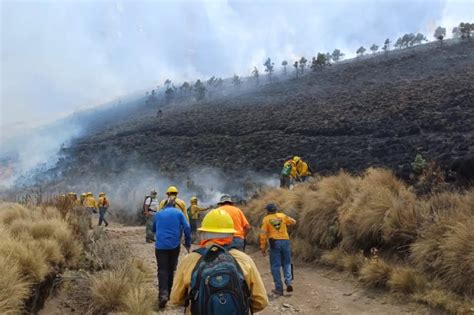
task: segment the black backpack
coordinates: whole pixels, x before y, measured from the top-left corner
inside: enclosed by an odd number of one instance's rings
[[[241,268],[233,256],[229,253],[230,247],[224,247],[217,245],[213,245],[208,248],[201,248],[194,251],[200,254],[201,257],[193,270],[191,280],[191,289],[185,303],[186,308],[191,302],[191,314],[206,315],[247,315],[251,313],[250,300],[250,291],[245,279]]]
[[[152,202],[153,200],[154,199],[150,196],[146,196],[143,203],[142,209],[145,214],[145,207],[147,199],[150,198]]]

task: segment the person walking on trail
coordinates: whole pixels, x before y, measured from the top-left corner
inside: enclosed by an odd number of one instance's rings
[[[178,260],[180,249],[180,242],[183,231],[185,241],[184,246],[189,254],[191,243],[191,236],[189,223],[181,210],[177,208],[175,199],[171,197],[165,203],[164,207],[154,215],[154,221],[152,230],[155,234],[156,241],[155,244],[155,255],[157,260],[159,291],[158,299],[160,308],[164,308],[170,297],[170,292],[173,285],[173,280]]]
[[[289,189],[291,187],[292,183],[297,177],[298,176],[295,163],[293,159],[292,158],[288,158],[287,160],[286,158],[284,164],[280,173],[280,187]]]
[[[209,210],[209,208],[205,208],[201,207],[198,206],[198,199],[196,196],[192,197],[190,201],[191,205],[188,209],[188,214],[191,230],[191,232],[193,243],[196,238],[196,232],[199,219],[199,213],[205,211]]]
[[[208,315],[233,314],[248,314],[261,311],[268,305],[268,297],[260,274],[253,260],[245,253],[234,248],[231,244],[235,231],[232,218],[225,210],[219,208],[210,211],[204,218],[201,226],[198,230],[201,237],[200,248],[183,258],[178,267],[171,294],[171,303],[175,305],[184,305],[188,314],[204,314]]]
[[[278,296],[283,296],[283,286],[281,278],[281,269],[283,269],[284,280],[287,288],[287,292],[293,292],[292,277],[291,246],[286,226],[295,224],[297,221],[283,213],[277,213],[277,207],[273,204],[268,204],[266,207],[267,215],[263,218],[259,240],[260,245],[260,249],[263,255],[266,256],[267,240],[270,245],[270,253],[269,258],[272,276],[274,281],[275,287],[272,291],[272,293]]]
[[[98,203],[99,213],[99,219],[98,226],[102,226],[102,222],[104,222],[106,227],[109,225],[105,218],[106,213],[110,205],[109,201],[104,192],[100,192],[99,197]]]
[[[166,202],[166,200],[171,197],[175,199],[177,208],[181,210],[185,216],[189,223],[189,216],[188,218],[186,203],[182,200],[177,197],[179,192],[176,186],[169,186],[166,193],[167,197],[167,199],[162,200],[159,205],[159,209],[163,208]]]
[[[299,181],[304,182],[314,173],[311,167],[303,160],[300,157],[296,156],[292,158],[294,162],[296,167],[297,177]]]
[[[84,205],[89,212],[90,213],[97,213],[97,208],[98,208],[96,199],[94,197],[92,192],[88,192],[84,201]]]
[[[158,211],[158,207],[159,203],[157,197],[157,192],[156,190],[152,190],[149,196],[146,196],[144,201],[143,208],[144,214],[146,218],[146,239],[145,239],[147,243],[154,243],[155,241],[155,235],[152,230],[153,225],[154,221],[154,217],[157,211]]]
[[[79,201],[75,192],[69,192],[67,196],[68,202],[69,202],[71,206],[75,207],[80,205]]]
[[[246,243],[245,240],[247,234],[250,229],[250,225],[243,212],[240,208],[236,207],[230,195],[226,194],[221,196],[218,206],[229,214],[233,221],[235,231],[232,246],[244,252]]]
[[[87,196],[87,194],[85,193],[81,193],[80,198],[80,204],[81,206],[85,206],[85,200]]]

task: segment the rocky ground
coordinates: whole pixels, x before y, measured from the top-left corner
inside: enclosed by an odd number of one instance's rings
[[[342,168],[357,172],[371,166],[388,166],[402,174],[407,171],[417,152],[422,153],[426,158],[435,160],[446,170],[455,162],[472,159],[474,155],[474,41],[448,45],[431,44],[425,49],[412,48],[347,62],[313,72],[297,79],[279,80],[271,84],[262,84],[267,79],[262,76],[260,88],[192,104],[173,104],[163,107],[163,117],[155,118],[153,109],[143,107],[119,120],[107,123],[103,128],[78,140],[69,148],[63,150],[64,157],[55,170],[65,176],[75,177],[102,170],[117,174],[131,163],[140,163],[149,167],[171,172],[205,166],[212,166],[228,172],[239,172],[243,169],[266,173],[278,173],[283,157],[294,154],[304,157],[320,172],[331,172]]]

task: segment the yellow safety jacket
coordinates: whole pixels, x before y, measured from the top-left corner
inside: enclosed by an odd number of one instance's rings
[[[175,199],[176,203],[176,207],[182,211],[186,218],[189,223],[189,216],[188,218],[186,203],[182,200],[178,198]],[[160,203],[159,205],[159,209],[161,209],[165,206],[167,199],[163,199]]]
[[[310,176],[311,174],[310,170],[309,172],[309,167],[307,163],[303,161],[300,161],[296,166],[299,176]]]
[[[92,196],[88,196],[84,201],[84,206],[87,208],[97,208],[97,203],[96,199]]]
[[[234,257],[241,268],[246,282],[251,292],[251,307],[253,312],[258,312],[263,310],[269,303],[266,291],[260,274],[253,260],[246,254],[236,249],[230,249],[229,253]],[[201,256],[200,254],[193,252],[184,257],[179,264],[175,276],[170,298],[170,303],[177,305],[183,305],[190,290],[190,285],[192,272]],[[188,308],[188,314],[190,314],[190,308]],[[211,243],[205,246],[209,246],[213,243]]]
[[[196,204],[192,204],[190,210],[192,219],[197,220],[199,217],[199,212],[205,211],[208,209],[200,207],[197,205]]]

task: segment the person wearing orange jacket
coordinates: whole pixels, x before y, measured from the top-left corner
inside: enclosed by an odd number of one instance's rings
[[[297,221],[283,213],[277,213],[277,209],[276,205],[271,203],[266,206],[267,215],[263,219],[259,238],[260,248],[263,256],[266,256],[267,244],[267,240],[270,245],[269,253],[270,252],[269,258],[272,276],[274,281],[275,287],[272,291],[272,293],[278,296],[283,296],[283,286],[281,278],[281,269],[283,269],[284,280],[287,287],[287,292],[293,292],[292,279],[291,244],[286,226],[295,224]]]
[[[109,224],[105,218],[106,213],[110,205],[109,201],[104,192],[100,192],[98,201],[99,215],[99,220],[98,225],[101,226],[102,224],[104,221],[106,228]]]
[[[232,244],[235,248],[244,251],[246,242],[245,240],[246,236],[250,229],[250,225],[242,210],[234,205],[234,203],[230,195],[226,194],[221,196],[218,206],[225,211],[232,217],[235,231],[233,239]]]

